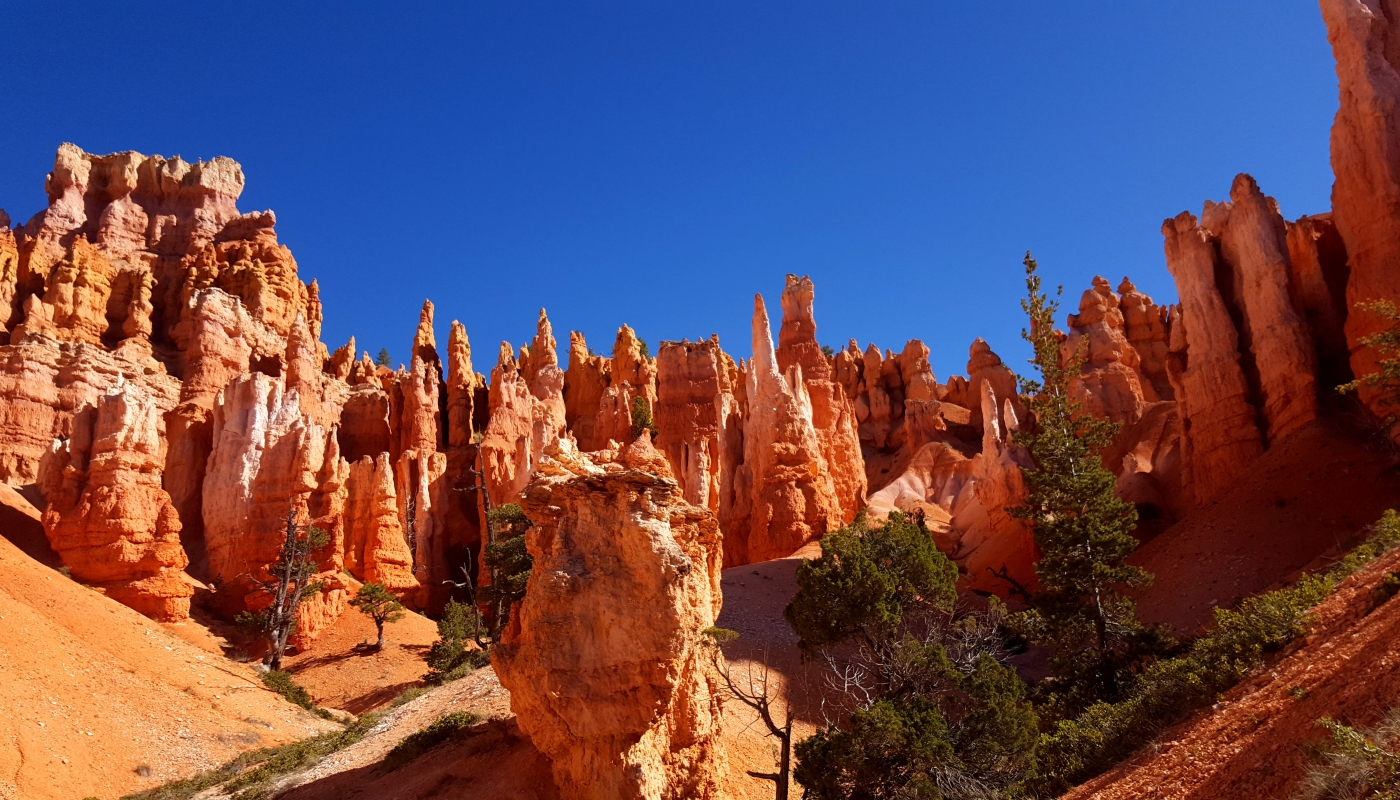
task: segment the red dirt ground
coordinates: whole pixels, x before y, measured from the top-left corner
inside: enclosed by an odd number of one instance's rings
[[[1371,591],[1386,573],[1400,568],[1399,550],[1383,557],[1348,579],[1338,591],[1318,607],[1314,627],[1304,641],[1270,667],[1228,693],[1222,701],[1168,730],[1126,763],[1066,795],[1070,800],[1125,800],[1143,798],[1181,798],[1185,800],[1224,800],[1290,797],[1309,767],[1307,745],[1325,737],[1315,722],[1326,715],[1353,726],[1371,726],[1400,701],[1400,599],[1392,598],[1374,611]]]
[[[290,704],[261,685],[252,669],[191,645],[162,626],[31,559],[5,539],[0,539],[0,750],[0,797],[4,800],[69,800],[90,796],[109,798],[148,788],[213,767],[248,749],[300,739],[336,727]],[[149,777],[136,774],[140,765],[149,766]]]
[[[1181,634],[1189,633],[1210,622],[1212,606],[1233,607],[1240,599],[1293,581],[1304,568],[1317,568],[1321,560],[1354,539],[1387,508],[1400,507],[1400,474],[1390,453],[1336,422],[1320,420],[1275,446],[1261,457],[1245,479],[1227,491],[1218,501],[1197,510],[1138,549],[1130,560],[1155,574],[1154,582],[1138,602],[1139,614],[1144,621],[1169,623]]]

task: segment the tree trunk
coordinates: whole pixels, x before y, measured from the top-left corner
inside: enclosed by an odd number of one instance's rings
[[[384,643],[384,624],[382,621],[376,620],[378,640],[376,646],[376,650],[382,650]]]
[[[780,741],[780,761],[778,778],[776,782],[776,800],[788,800],[789,794],[789,784],[791,771],[790,766],[792,745],[791,744],[792,724],[789,719],[784,728],[782,734],[778,737]]]

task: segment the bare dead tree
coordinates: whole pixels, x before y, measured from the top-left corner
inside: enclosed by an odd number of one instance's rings
[[[319,569],[311,554],[328,543],[329,536],[319,528],[297,526],[295,508],[289,510],[285,526],[285,538],[279,550],[278,560],[269,567],[269,579],[260,579],[252,574],[248,576],[272,597],[272,602],[267,608],[255,613],[245,612],[237,617],[240,626],[257,630],[270,646],[266,662],[269,670],[280,670],[282,657],[291,634],[295,630],[299,605],[304,597],[319,591],[325,585],[309,580]]]
[[[768,649],[764,647],[760,672],[755,676],[753,663],[749,662],[742,677],[737,677],[723,656],[721,645],[738,637],[735,632],[711,627],[709,631],[712,663],[731,695],[756,712],[769,731],[769,735],[778,740],[778,771],[774,773],[748,772],[750,776],[775,782],[775,800],[788,800],[791,774],[792,736],[793,715],[791,701],[783,700],[781,716],[774,708],[777,695],[768,661]]]

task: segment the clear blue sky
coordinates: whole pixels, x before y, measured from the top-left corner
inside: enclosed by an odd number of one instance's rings
[[[422,299],[436,302],[440,340],[454,317],[465,322],[481,372],[489,371],[502,338],[518,345],[532,334],[538,307],[547,307],[562,345],[575,328],[606,354],[618,324],[631,323],[648,342],[719,333],[726,350],[747,358],[752,294],[761,290],[774,308],[786,272],[809,273],[816,282],[818,338],[837,347],[851,337],[897,350],[912,336],[928,342],[939,380],[964,370],[969,341],[980,334],[1020,368],[1020,258],[1030,248],[1073,305],[1096,272],[1117,282],[1125,273],[1160,301],[1175,299],[1159,236],[1163,218],[1225,196],[1236,172],[1250,171],[1290,218],[1329,208],[1328,132],[1337,101],[1334,67],[1315,0],[973,3],[690,2],[370,4],[1,4],[0,204],[19,223],[43,207],[42,181],[62,140],[98,153],[129,149],[195,159],[227,154],[242,163],[248,179],[241,209],[272,208],[305,278],[321,280],[326,340],[333,349],[354,333],[361,348],[406,357]]]

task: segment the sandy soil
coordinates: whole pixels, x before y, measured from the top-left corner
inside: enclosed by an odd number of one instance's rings
[[[1400,507],[1400,474],[1388,452],[1337,422],[1319,421],[1275,446],[1259,459],[1246,478],[1226,492],[1219,500],[1196,511],[1139,548],[1130,560],[1155,574],[1154,583],[1139,601],[1139,614],[1145,621],[1170,623],[1179,633],[1191,633],[1210,621],[1213,606],[1233,607],[1240,599],[1293,581],[1304,568],[1314,568],[1352,541],[1387,508]]]
[[[1355,726],[1370,726],[1400,701],[1400,599],[1393,598],[1374,611],[1370,593],[1386,573],[1400,568],[1400,554],[1397,550],[1352,576],[1335,594],[1318,607],[1313,631],[1275,664],[1229,692],[1222,701],[1169,730],[1127,763],[1065,795],[1075,800],[1125,800],[1143,798],[1183,798],[1187,800],[1226,800],[1236,798],[1288,798],[1309,767],[1306,744],[1325,738],[1314,722],[1325,715]]]
[[[113,798],[213,767],[250,748],[293,741],[334,728],[262,687],[251,667],[235,663],[177,637],[158,624],[29,558],[6,539],[0,539],[0,742],[0,796],[3,800],[96,797]],[[137,775],[137,767],[149,766],[149,776]]]
[[[421,684],[420,678],[428,669],[424,659],[431,645],[438,638],[436,623],[416,613],[406,613],[400,621],[386,624],[386,644],[382,651],[372,650],[377,635],[373,621],[350,606],[336,622],[312,643],[306,652],[284,659],[283,667],[294,674],[294,679],[308,690],[317,704],[357,715],[384,706],[408,688]]]
[[[489,667],[451,684],[436,688],[388,713],[363,741],[331,757],[312,770],[288,779],[288,800],[331,800],[335,798],[401,798],[409,800],[466,796],[551,800],[557,797],[548,762],[520,732],[509,709],[509,697]],[[781,614],[796,590],[795,572],[802,555],[815,556],[820,550],[816,545],[791,558],[726,570],[722,578],[726,605],[718,624],[742,634],[726,651],[732,673],[738,680],[762,675],[765,659],[776,696],[794,695],[794,740],[809,736],[820,719],[820,673],[814,666],[801,664],[794,636]],[[772,772],[776,765],[776,744],[754,712],[736,700],[726,703],[723,737],[729,761],[733,800],[767,800],[773,796],[773,782],[747,774]],[[367,696],[378,672],[358,666],[355,655],[330,658],[317,655],[323,645],[331,652],[346,653],[354,637],[367,638],[373,624],[362,622],[336,626],[307,657],[297,656],[292,667],[300,681],[319,696]],[[474,712],[486,720],[469,739],[445,743],[398,770],[387,770],[382,760],[397,743],[446,714],[462,710]],[[421,657],[406,640],[400,651],[418,658],[416,670],[422,671]],[[396,664],[399,655],[386,658]]]

